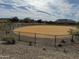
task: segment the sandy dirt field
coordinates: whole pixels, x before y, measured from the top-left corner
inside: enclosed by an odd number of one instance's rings
[[[21,27],[21,28],[18,28],[13,31],[16,32],[18,31],[18,32],[23,32],[23,33],[20,34],[25,36],[34,36],[34,33],[37,33],[37,37],[51,37],[51,35],[68,35],[71,28],[72,29],[75,30],[76,28],[75,27],[71,27],[71,26],[56,26],[56,25],[37,25],[37,26],[27,26],[27,27]],[[25,32],[25,33],[24,32]],[[45,35],[44,35],[45,34]]]

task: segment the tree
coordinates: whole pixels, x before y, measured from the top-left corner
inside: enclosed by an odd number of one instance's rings
[[[18,22],[19,21],[18,17],[14,17],[9,20],[11,22]]]
[[[41,23],[44,22],[40,19],[36,21],[39,23]]]
[[[33,19],[29,18],[25,18],[23,21],[26,23],[34,23],[36,21]]]
[[[47,21],[47,24],[53,24],[53,21]]]

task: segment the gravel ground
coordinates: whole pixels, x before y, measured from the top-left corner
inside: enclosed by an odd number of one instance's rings
[[[6,45],[0,44],[0,59],[79,59],[79,48],[78,44],[76,45],[71,46],[67,46],[60,48],[56,47],[58,48],[52,47],[38,46],[28,46],[28,43],[22,42],[18,42],[14,45]]]

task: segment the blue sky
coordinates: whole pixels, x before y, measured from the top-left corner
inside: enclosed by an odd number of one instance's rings
[[[78,21],[79,21],[79,0],[0,0],[0,17],[12,17],[16,16],[20,18],[31,17],[29,18],[38,19],[49,20],[47,21],[53,20],[51,21],[58,19],[64,19],[64,18],[68,19],[72,19]]]

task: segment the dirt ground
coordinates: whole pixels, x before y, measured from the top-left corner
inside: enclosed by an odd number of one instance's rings
[[[76,27],[68,26],[63,26],[49,25],[38,25],[36,26],[29,26],[25,27],[17,28],[13,31],[18,32],[16,31],[21,32],[22,32],[21,35],[28,36],[34,36],[34,33],[37,33],[37,37],[51,37],[51,35],[69,35],[71,33],[69,33],[71,29],[74,30],[76,29]],[[44,36],[44,34],[45,34],[45,35]]]

